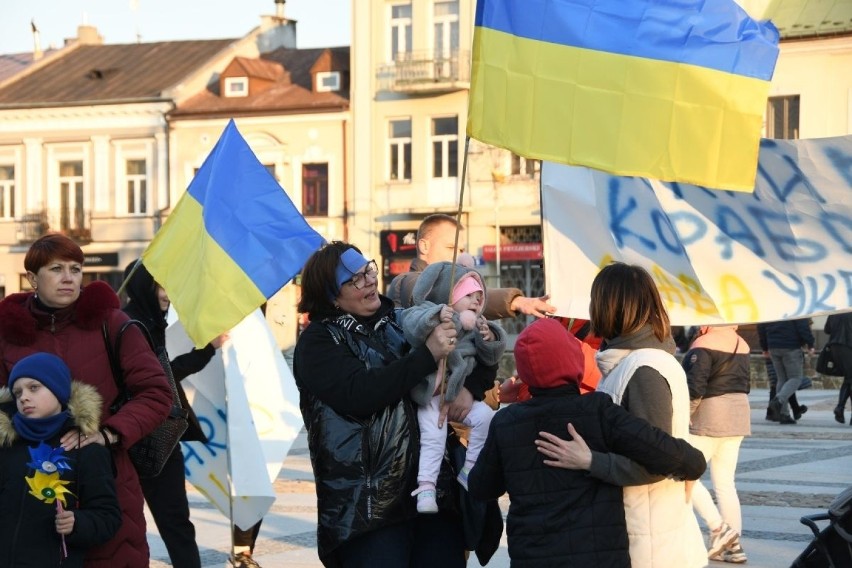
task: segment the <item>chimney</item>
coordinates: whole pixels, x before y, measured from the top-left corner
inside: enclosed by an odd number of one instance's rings
[[[40,41],[40,33],[33,20],[31,20],[31,27],[33,38],[34,45],[33,56],[33,60],[36,61],[43,57],[43,52],[41,48]]]
[[[77,41],[83,45],[103,45],[103,37],[98,32],[97,28],[92,25],[83,24],[78,26],[77,31]]]
[[[284,12],[284,8],[287,0],[275,0],[276,10],[276,17],[283,20],[285,17]]]

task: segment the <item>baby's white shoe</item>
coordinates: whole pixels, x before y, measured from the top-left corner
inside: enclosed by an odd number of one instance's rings
[[[437,513],[439,509],[436,499],[436,491],[434,485],[420,485],[411,495],[416,497],[416,508],[419,513],[432,514]]]

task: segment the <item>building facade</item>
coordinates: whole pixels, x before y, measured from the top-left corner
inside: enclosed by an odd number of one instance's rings
[[[353,4],[352,69],[353,79],[354,183],[358,191],[350,233],[354,241],[381,262],[384,286],[396,274],[406,270],[414,252],[415,231],[423,217],[436,212],[457,215],[461,190],[461,218],[465,228],[460,245],[476,257],[489,286],[518,286],[528,295],[543,294],[539,193],[539,164],[472,140],[467,146],[465,136],[470,75],[470,48],[472,41],[475,0],[372,0]]]

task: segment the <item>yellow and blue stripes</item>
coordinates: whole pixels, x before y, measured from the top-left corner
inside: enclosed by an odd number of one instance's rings
[[[621,175],[633,175],[728,189],[751,190],[754,182],[763,111],[777,55],[778,34],[772,25],[751,20],[732,0],[479,0],[477,5],[468,127],[468,135],[528,157],[597,168]]]
[[[309,256],[320,247],[324,239],[310,227],[275,180],[257,159],[231,120],[220,139],[167,220],[143,254],[143,262],[158,283],[165,288],[188,334],[197,346],[203,346],[218,335],[230,329],[264,302],[298,273]]]

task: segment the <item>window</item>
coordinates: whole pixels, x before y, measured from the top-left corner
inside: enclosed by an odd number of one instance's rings
[[[328,164],[304,164],[302,168],[302,213],[306,216],[328,216]]]
[[[442,1],[434,3],[434,46],[436,58],[446,58],[458,51],[459,45],[459,5],[458,0],[452,0],[448,1]]]
[[[125,182],[127,189],[127,214],[143,214],[147,213],[147,185],[146,160],[126,160]]]
[[[500,267],[500,275],[499,286],[519,289],[528,297],[539,297],[545,294],[545,274],[543,260],[528,259],[530,260],[502,260]],[[500,227],[501,245],[542,242],[542,233],[540,224],[533,226]],[[508,334],[518,334],[535,319],[531,316],[519,314],[512,318],[506,318],[499,321]]]
[[[318,72],[316,76],[316,88],[317,92],[340,91],[340,73],[336,71],[333,72]]]
[[[434,36],[433,40],[434,50],[434,80],[445,80],[454,78],[457,72],[456,58],[458,54],[459,42],[459,4],[457,0],[443,1],[434,3]]]
[[[392,180],[407,181],[411,181],[411,160],[412,156],[411,135],[411,118],[405,119],[397,119],[389,121],[389,170],[388,179]]]
[[[225,89],[224,97],[243,97],[248,96],[249,92],[248,77],[230,77],[225,79],[224,83]]]
[[[512,153],[511,158],[511,175],[516,176],[521,176],[533,178],[540,168],[540,162],[537,160],[525,158]]]
[[[433,177],[438,178],[456,177],[458,168],[458,116],[432,119]]]
[[[800,98],[797,94],[793,96],[771,97],[767,101],[766,138],[785,139],[799,139],[799,118]]]
[[[412,7],[410,2],[405,4],[397,4],[389,6],[391,10],[390,29],[390,61],[396,61],[405,59],[411,51],[412,41]]]
[[[0,218],[11,219],[15,217],[15,170],[14,166],[0,165]]]
[[[60,209],[60,229],[64,231],[80,230],[85,228],[85,221],[83,186],[83,161],[64,161],[59,163]]]

